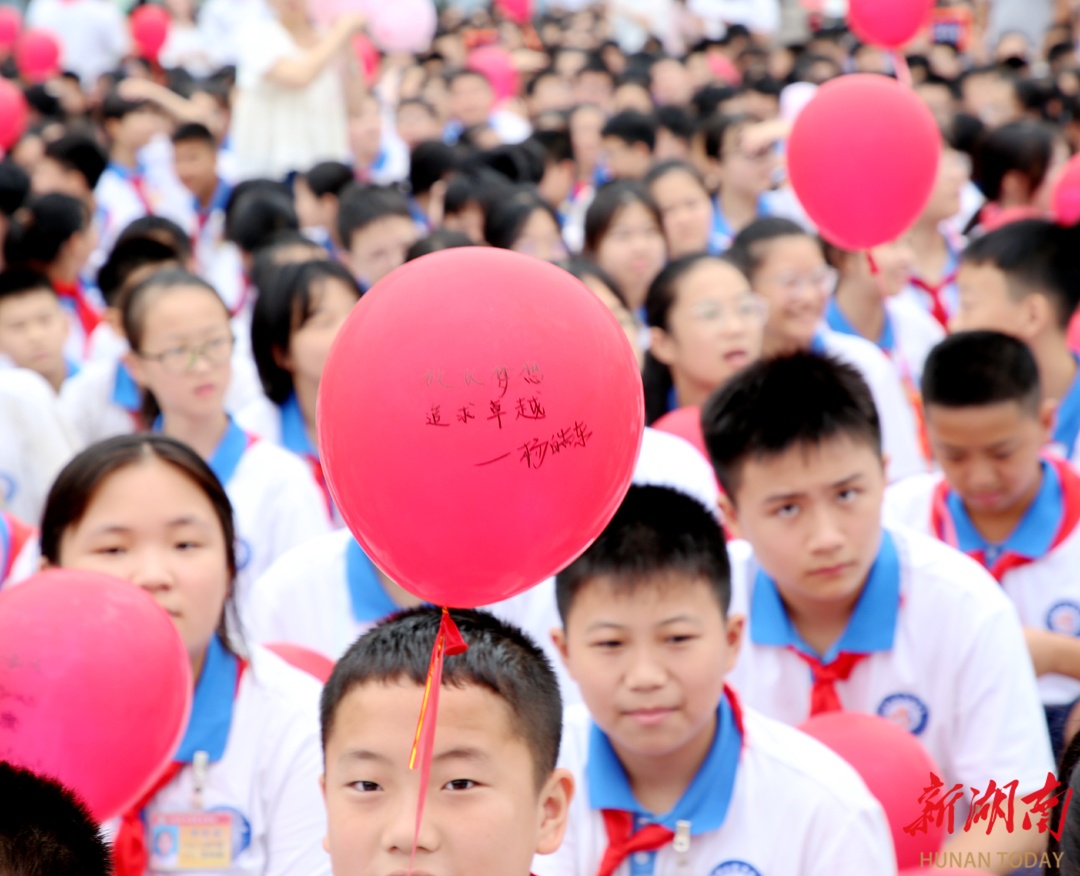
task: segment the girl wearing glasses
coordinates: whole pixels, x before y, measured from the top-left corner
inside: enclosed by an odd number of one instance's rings
[[[804,350],[835,357],[859,370],[873,395],[881,422],[884,450],[888,458],[888,474],[891,481],[926,471],[916,418],[898,377],[887,357],[875,344],[863,338],[830,330],[824,319],[827,301],[836,284],[836,271],[826,263],[821,243],[796,223],[783,218],[773,217],[755,221],[738,234],[727,254],[749,277],[751,286],[767,303],[763,350],[764,356],[781,356]]]
[[[230,359],[234,343],[227,309],[213,288],[187,271],[173,269],[157,272],[132,290],[123,305],[123,326],[131,348],[125,360],[132,377],[142,392],[144,425],[183,442],[204,458],[227,492],[236,514],[239,605],[242,613],[252,584],[280,553],[328,529],[329,524],[323,498],[309,470],[299,459],[271,442],[262,441],[243,431],[226,412],[224,401],[231,374]]]

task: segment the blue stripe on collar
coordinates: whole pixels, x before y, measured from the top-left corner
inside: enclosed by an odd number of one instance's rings
[[[346,550],[346,577],[354,619],[361,623],[370,623],[378,621],[400,610],[401,606],[394,602],[384,588],[374,566],[356,541],[351,539]]]
[[[207,752],[211,762],[219,761],[224,754],[231,725],[237,687],[239,664],[237,657],[227,651],[216,634],[210,642],[201,674],[196,685],[192,711],[181,745],[173,759],[185,763],[191,763],[199,751]]]
[[[249,437],[230,417],[226,431],[207,463],[223,486],[227,486],[234,474],[243,456],[249,445]]]
[[[678,821],[690,821],[692,836],[719,829],[725,820],[733,790],[742,745],[742,741],[728,697],[723,696],[717,710],[717,724],[711,748],[703,764],[687,789],[669,813],[659,815],[649,812],[635,799],[628,777],[608,737],[594,723],[591,728],[586,769],[590,808],[597,811],[605,809],[628,811],[674,831]]]
[[[1052,436],[1053,442],[1061,446],[1063,455],[1067,458],[1071,457],[1080,435],[1080,368],[1077,373],[1066,395],[1060,400],[1056,416],[1056,420]],[[1080,357],[1076,357],[1079,365]]]
[[[285,448],[299,455],[318,459],[317,449],[313,447],[307,433],[306,426],[295,392],[293,392],[280,407],[280,421],[282,444]]]
[[[138,412],[142,404],[141,391],[123,362],[119,362],[117,368],[112,391],[112,401],[120,407],[129,412]]]

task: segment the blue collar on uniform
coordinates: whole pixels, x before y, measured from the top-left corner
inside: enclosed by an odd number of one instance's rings
[[[819,655],[802,640],[789,617],[775,582],[760,569],[756,575],[749,614],[751,621],[750,639],[754,644],[781,647],[793,646],[809,656],[818,657],[826,665],[832,662],[840,652],[865,653],[892,650],[900,602],[900,560],[894,541],[888,530],[883,530],[879,551],[849,620],[839,640],[823,655]]]
[[[1060,401],[1056,416],[1056,421],[1052,437],[1054,442],[1062,447],[1062,453],[1067,458],[1071,457],[1080,435],[1080,368],[1065,396]],[[1080,357],[1076,357],[1079,366]]]
[[[692,836],[719,829],[724,822],[731,799],[742,743],[729,700],[724,695],[717,710],[717,725],[712,745],[704,762],[688,788],[670,812],[659,816],[645,810],[634,796],[628,777],[608,737],[594,723],[591,727],[586,768],[590,808],[595,811],[610,809],[630,812],[675,831],[677,821],[690,821]]]
[[[280,407],[280,422],[282,445],[287,449],[299,455],[316,459],[318,455],[317,449],[313,447],[307,433],[306,426],[295,392],[293,392]]]
[[[829,353],[824,333],[818,330],[813,337],[809,346],[809,352],[814,354],[823,356]]]
[[[107,169],[111,171],[125,181],[131,181],[137,178],[144,176],[145,172],[142,166],[137,164],[135,167],[127,167],[111,160],[107,165]]]
[[[229,416],[226,430],[212,454],[206,461],[222,486],[227,487],[249,445],[249,436]],[[155,420],[152,427],[152,431],[161,433],[163,426],[163,419],[160,414]]]
[[[825,320],[829,328],[834,331],[843,334],[860,337],[859,333],[851,323],[838,305],[835,296],[831,296],[828,300],[825,311]],[[874,343],[885,352],[892,352],[895,346],[895,334],[891,318],[886,310],[881,333]]]
[[[712,197],[713,222],[709,240],[709,250],[712,255],[721,254],[729,248],[736,234],[721,209],[719,195]],[[771,215],[768,199],[762,194],[758,199],[756,213],[757,218],[763,218]]]
[[[354,619],[359,622],[364,623],[376,622],[399,611],[401,607],[395,603],[387,593],[373,565],[355,539],[350,539],[345,555],[346,577]]]
[[[227,651],[216,634],[210,641],[203,667],[195,688],[192,712],[181,744],[173,759],[185,763],[192,763],[197,752],[203,751],[207,753],[211,762],[219,761],[224,754],[231,724],[237,686],[238,662],[236,656]]]
[[[129,412],[137,412],[141,405],[141,391],[122,361],[117,365],[112,394],[112,401],[120,407]]]
[[[211,215],[216,211],[224,211],[232,193],[232,186],[223,179],[219,178],[208,208],[203,210],[197,197],[192,196],[192,202],[196,213],[201,216],[207,216]]]
[[[81,366],[74,360],[65,358],[65,379],[76,376],[81,370]]]
[[[1002,543],[992,545],[986,541],[973,524],[959,495],[951,490],[947,493],[946,504],[954,526],[959,549],[964,552],[985,551],[988,562],[992,564],[1001,553],[1007,552],[1019,555],[1029,560],[1036,560],[1049,553],[1065,512],[1060,478],[1052,465],[1044,459],[1041,463],[1042,473],[1042,483],[1035,497],[1014,529]]]

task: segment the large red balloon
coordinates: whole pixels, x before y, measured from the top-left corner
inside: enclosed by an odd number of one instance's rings
[[[864,42],[892,48],[899,47],[913,39],[930,20],[935,0],[850,0],[848,15],[849,25],[859,39]]]
[[[28,119],[28,105],[24,95],[18,87],[6,79],[0,79],[0,149],[7,150],[14,146],[25,130]]]
[[[511,251],[493,248],[460,248],[438,252],[405,264],[376,284],[352,311],[330,352],[320,386],[317,412],[320,454],[333,497],[347,525],[372,560],[396,582],[427,602],[455,607],[475,607],[508,598],[546,578],[579,556],[603,529],[628,490],[643,435],[644,416],[642,386],[634,354],[612,312],[578,280],[554,265]]]
[[[10,51],[16,43],[21,32],[23,22],[21,13],[13,6],[5,5],[0,7],[0,51]]]
[[[843,249],[861,251],[896,239],[916,220],[929,200],[936,178],[941,149],[940,133],[932,114],[912,90],[887,77],[870,74],[850,74],[831,80],[820,88],[795,121],[788,145],[788,170],[793,187],[804,208],[826,238]]]
[[[166,43],[171,25],[171,18],[163,7],[151,5],[143,5],[134,10],[130,18],[130,26],[132,38],[139,57],[151,60],[157,60],[161,50]]]
[[[1055,184],[1052,195],[1052,211],[1055,219],[1060,223],[1066,225],[1073,225],[1080,221],[1080,154],[1070,159]]]
[[[37,83],[58,75],[60,71],[61,46],[56,37],[50,32],[38,29],[25,31],[19,41],[16,50],[16,65],[20,74],[29,81]]]
[[[290,643],[272,643],[264,646],[294,667],[303,671],[325,684],[332,672],[335,664],[331,659],[320,653],[306,647]]]
[[[101,822],[119,814],[145,793],[167,765],[182,738],[190,711],[192,684],[189,656],[171,619],[142,588],[106,576],[74,570],[58,570],[42,573],[18,586],[0,591],[0,758],[54,779],[77,792]]]
[[[833,712],[812,717],[798,728],[820,741],[840,755],[857,771],[884,809],[890,825],[899,868],[916,867],[920,864],[920,855],[938,852],[945,840],[946,826],[928,825],[926,833],[918,832],[913,837],[903,829],[918,820],[924,809],[919,799],[930,782],[930,773],[942,774],[917,738],[897,724],[875,715],[852,712]]]

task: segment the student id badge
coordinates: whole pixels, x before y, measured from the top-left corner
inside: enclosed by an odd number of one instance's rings
[[[154,814],[149,820],[150,866],[151,871],[176,872],[189,872],[223,870],[228,869],[232,861],[232,817],[228,812],[196,811]]]

